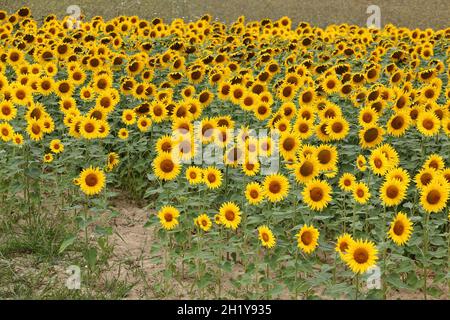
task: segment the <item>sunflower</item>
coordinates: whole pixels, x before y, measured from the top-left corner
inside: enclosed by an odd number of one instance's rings
[[[175,179],[178,175],[180,171],[180,164],[172,159],[172,156],[168,153],[161,153],[154,159],[152,164],[155,173],[158,178],[164,180],[171,180]]]
[[[295,154],[300,146],[300,139],[293,133],[286,132],[281,135],[281,136],[279,140],[279,151],[280,149],[282,155],[285,159]]]
[[[13,144],[17,146],[21,146],[23,144],[24,140],[23,135],[18,133],[15,133],[12,138]]]
[[[270,249],[274,247],[276,243],[276,239],[271,230],[265,225],[258,227],[258,237],[261,242],[261,245],[265,247]]]
[[[319,164],[317,160],[313,157],[305,157],[293,165],[294,174],[297,182],[301,183],[305,183],[310,181],[318,176],[319,172]]]
[[[256,158],[256,156],[254,157],[249,157],[247,156],[243,162],[242,165],[242,170],[246,176],[254,176],[259,172],[260,168],[260,164]]]
[[[185,176],[189,183],[189,184],[193,185],[201,183],[203,180],[203,173],[202,169],[196,166],[189,166],[186,170]]]
[[[171,153],[174,148],[176,144],[175,140],[174,139],[171,135],[164,135],[159,138],[158,139],[156,143],[156,151],[158,154],[165,153]]]
[[[126,128],[123,128],[119,129],[118,133],[118,137],[122,140],[124,140],[128,139],[129,133],[129,132]]]
[[[91,167],[82,170],[80,174],[78,179],[80,188],[85,194],[90,195],[95,195],[101,192],[105,185],[106,178],[104,173],[101,169],[97,167],[95,168],[91,166]]]
[[[361,204],[365,204],[370,199],[371,195],[368,187],[365,183],[361,182],[357,182],[359,183],[355,183],[353,190],[353,196],[355,200],[356,201]]]
[[[43,137],[44,134],[42,121],[33,119],[28,121],[27,129],[27,132],[32,140],[36,141],[40,141]]]
[[[204,231],[206,232],[210,230],[212,226],[212,222],[210,218],[205,214],[202,214],[200,215],[194,219],[194,223]]]
[[[319,165],[319,169],[323,171],[333,170],[335,167],[338,160],[338,154],[337,149],[336,147],[332,145],[323,144],[319,146],[318,146],[315,151],[315,157],[317,158]]]
[[[416,126],[420,133],[426,136],[432,136],[438,133],[440,128],[440,122],[436,115],[435,114],[431,112],[426,111],[420,113],[417,119]]]
[[[435,179],[436,175],[436,170],[432,168],[425,168],[427,167],[423,168],[416,174],[415,179],[416,185],[418,189],[422,189],[428,185]]]
[[[302,227],[296,235],[297,239],[297,244],[300,249],[307,254],[309,254],[313,252],[316,248],[318,244],[319,232],[316,228],[311,225],[312,226],[304,225],[302,226]]]
[[[93,139],[98,138],[98,120],[91,118],[83,118],[83,119],[80,124],[80,128],[79,131],[82,137],[86,139]]]
[[[449,188],[447,183],[443,185],[437,182],[432,182],[424,187],[421,191],[421,195],[420,200],[421,204],[425,211],[429,213],[442,211],[446,207],[446,203],[449,197]]]
[[[339,187],[344,191],[353,191],[354,186],[356,181],[356,178],[353,174],[349,173],[344,173],[339,180]]]
[[[263,188],[259,183],[255,182],[252,182],[246,185],[245,196],[249,204],[255,205],[260,203],[263,200],[264,196],[263,192]]]
[[[376,125],[371,125],[365,126],[359,133],[360,145],[365,149],[372,148],[376,146],[382,142],[383,138],[384,130]]]
[[[445,167],[445,163],[443,157],[438,154],[432,154],[428,156],[423,166],[425,168],[431,168],[437,171],[443,170]]]
[[[0,102],[0,122],[1,120],[5,121],[9,121],[13,120],[16,116],[17,114],[17,110],[14,106],[11,101],[4,101]]]
[[[136,115],[133,109],[124,109],[122,113],[122,115],[121,119],[124,124],[129,125],[133,125],[136,121]]]
[[[305,140],[312,136],[314,133],[315,126],[313,121],[311,120],[307,120],[301,117],[298,117],[295,122],[293,126],[293,132],[295,132],[299,139]]]
[[[2,122],[4,123],[0,123],[0,136],[3,141],[7,142],[11,140],[12,140],[14,134],[14,130],[12,126],[8,123],[6,122]]]
[[[348,135],[349,129],[349,125],[347,121],[342,117],[335,117],[337,118],[330,119],[327,123],[327,125],[325,129],[331,140],[342,140]]]
[[[389,228],[388,234],[389,238],[391,238],[397,245],[401,246],[405,244],[409,239],[413,230],[412,223],[410,219],[402,212],[398,212],[396,216],[391,223],[390,230]]]
[[[283,199],[287,196],[289,189],[289,183],[288,179],[284,176],[280,174],[273,174],[266,176],[263,183],[264,195],[270,202],[277,202]]]
[[[378,251],[374,243],[370,241],[366,240],[359,239],[354,241],[350,243],[346,252],[343,256],[343,259],[354,273],[364,273],[371,267],[375,265],[378,258],[377,255]]]
[[[332,189],[328,182],[317,179],[314,179],[309,182],[307,182],[305,187],[302,193],[303,200],[311,209],[315,210],[320,211],[328,205],[332,198],[331,197]]]
[[[380,150],[377,149],[372,152],[369,158],[369,163],[372,170],[375,174],[383,176],[385,175],[389,168],[390,164],[387,158],[384,153]]]
[[[390,207],[390,206],[394,206],[398,205],[402,202],[406,195],[407,187],[402,183],[395,179],[393,180],[385,181],[380,188],[380,197],[382,201],[383,205]]]
[[[146,117],[139,117],[137,121],[137,125],[139,130],[142,132],[147,132],[151,126],[152,124],[152,122],[150,118]]]
[[[387,132],[393,136],[398,137],[404,135],[410,124],[410,118],[409,116],[406,112],[400,111],[395,114],[391,116],[386,125],[387,125]]]
[[[385,176],[386,180],[389,180],[396,179],[402,183],[403,185],[408,186],[410,182],[410,179],[408,171],[402,168],[398,167],[397,168],[393,168],[389,170]]]
[[[50,153],[48,153],[44,155],[43,160],[46,163],[51,163],[53,160],[53,155]]]
[[[222,175],[221,171],[214,167],[209,167],[203,170],[203,179],[208,188],[213,189],[215,189],[221,186],[222,182]]]
[[[219,212],[221,224],[223,224],[225,227],[230,228],[234,230],[237,229],[237,228],[241,221],[241,214],[240,209],[235,203],[231,202],[226,202],[221,205]]]
[[[59,139],[53,139],[50,143],[50,147],[51,151],[57,154],[63,152],[64,150],[64,146]]]
[[[120,160],[119,161],[119,156],[118,154],[114,152],[109,152],[107,156],[107,161],[106,165],[108,170],[110,171],[119,164]]]
[[[171,230],[175,228],[178,224],[179,223],[177,218],[180,216],[179,210],[172,206],[163,206],[159,211],[157,215],[163,228],[166,230]]]
[[[359,154],[356,160],[356,165],[358,169],[362,172],[364,172],[367,168],[366,164],[367,162],[364,156]]]
[[[338,237],[337,240],[336,244],[335,251],[338,252],[342,260],[347,251],[351,244],[352,245],[354,241],[351,235],[347,233],[344,233],[344,234]]]

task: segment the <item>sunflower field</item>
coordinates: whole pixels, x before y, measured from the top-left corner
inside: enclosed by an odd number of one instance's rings
[[[107,268],[114,249],[109,240],[115,234],[114,220],[122,214],[113,204],[120,197],[130,206],[142,206],[147,214],[143,227],[156,235],[146,249],[157,267],[151,287],[158,297],[165,297],[176,286],[185,288],[189,298],[300,299],[392,299],[403,293],[420,298],[448,299],[450,284],[450,225],[449,221],[450,171],[450,30],[413,30],[387,24],[382,30],[343,24],[320,28],[303,22],[295,26],[287,16],[276,20],[246,21],[244,16],[228,26],[206,15],[194,22],[140,19],[136,16],[120,16],[108,21],[98,16],[85,21],[51,15],[37,22],[25,6],[14,13],[0,12],[0,257],[4,258],[10,234],[28,234],[33,241],[22,244],[20,253],[37,246],[55,261],[61,258],[82,266],[82,273],[94,280]]]

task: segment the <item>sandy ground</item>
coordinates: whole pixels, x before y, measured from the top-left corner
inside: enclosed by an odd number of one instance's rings
[[[0,0],[0,8],[10,11],[17,10],[22,4],[30,7],[36,18],[40,19],[50,13],[54,13],[61,17],[67,15],[66,10],[69,5],[78,5],[87,17],[99,15],[109,18],[119,15],[138,15],[143,18],[151,19],[158,16],[168,20],[181,17],[190,20],[195,19],[206,13],[212,14],[214,18],[228,23],[235,20],[239,15],[244,15],[251,20],[266,18],[277,19],[286,15],[292,18],[293,22],[306,21],[321,26],[338,23],[347,23],[361,25],[365,25],[369,16],[366,12],[369,5],[376,5],[380,7],[382,24],[391,23],[412,28],[449,28],[450,8],[448,0],[375,0],[319,0],[313,1],[297,0],[155,0],[62,0]]]

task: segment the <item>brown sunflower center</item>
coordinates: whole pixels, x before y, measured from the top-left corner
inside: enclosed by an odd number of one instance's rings
[[[308,231],[306,231],[301,234],[301,240],[303,244],[307,246],[311,244],[313,239],[312,238],[312,233]]]
[[[171,173],[174,168],[174,164],[172,160],[168,159],[164,159],[161,163],[160,166],[161,170],[166,173]]]
[[[434,123],[433,121],[429,119],[424,119],[426,120],[423,120],[422,124],[425,129],[430,130],[434,128]]]
[[[395,199],[398,195],[399,194],[399,190],[397,186],[392,186],[394,185],[390,186],[386,189],[386,193],[387,197],[391,199]]]
[[[369,258],[369,255],[366,249],[362,248],[358,248],[354,251],[353,256],[355,261],[360,264],[363,264],[367,262]]]
[[[263,240],[266,242],[270,241],[269,240],[269,237],[267,233],[262,233],[262,235],[261,235]]]
[[[322,200],[324,196],[324,192],[323,192],[322,188],[318,187],[313,187],[310,191],[310,197],[314,202],[318,202]]]
[[[233,221],[235,219],[235,215],[234,211],[230,210],[227,210],[225,213],[225,218],[229,221]]]
[[[283,145],[284,150],[289,151],[293,150],[293,149],[295,146],[295,142],[294,138],[290,137],[289,137],[284,140]]]
[[[97,185],[98,183],[98,178],[96,174],[92,173],[91,173],[87,175],[85,179],[85,182],[88,187],[93,187]]]
[[[377,129],[375,128],[369,128],[364,134],[364,140],[369,143],[370,143],[376,140],[377,139],[379,134]]]
[[[276,194],[280,192],[281,190],[281,186],[279,182],[277,181],[271,181],[269,185],[269,191],[274,194]]]
[[[164,214],[164,218],[166,222],[171,222],[173,219],[173,215],[169,212],[168,212]]]
[[[309,161],[305,161],[300,168],[300,173],[301,175],[306,177],[312,174],[314,169],[314,168],[313,164]]]
[[[319,160],[321,164],[326,164],[330,162],[331,160],[331,152],[328,150],[321,150],[318,154],[318,160]]]
[[[392,120],[391,125],[393,129],[398,130],[402,128],[405,122],[403,118],[404,117],[397,116]]]
[[[250,194],[250,197],[254,199],[258,198],[259,194],[257,190],[253,189],[252,189],[249,194]]]
[[[207,177],[207,178],[210,183],[214,183],[217,179],[215,174],[213,173],[209,173]]]
[[[395,235],[400,236],[402,235],[405,229],[405,228],[402,222],[400,221],[396,221],[393,228],[393,231]]]
[[[428,203],[434,205],[438,203],[440,201],[441,197],[441,193],[437,190],[431,190],[428,194],[426,199]]]

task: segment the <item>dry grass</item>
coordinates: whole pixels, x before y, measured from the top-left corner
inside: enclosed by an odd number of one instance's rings
[[[297,0],[192,0],[92,0],[26,0],[0,0],[0,8],[10,11],[16,10],[22,5],[26,5],[31,8],[36,18],[41,18],[53,12],[60,17],[65,16],[67,7],[74,4],[78,5],[87,17],[99,15],[109,18],[119,15],[138,15],[143,18],[149,19],[159,17],[169,20],[175,17],[180,17],[190,20],[195,19],[206,13],[210,13],[217,19],[228,23],[235,20],[239,15],[244,15],[250,20],[260,19],[268,17],[274,19],[287,15],[296,23],[300,21],[306,21],[323,27],[329,24],[346,22],[352,24],[365,25],[368,15],[365,11],[370,4],[376,4],[381,8],[382,24],[392,23],[396,25],[412,28],[424,28],[431,27],[436,29],[448,27],[448,19],[450,15],[450,8],[447,0],[397,0],[393,1],[385,0],[319,0],[315,1]]]

